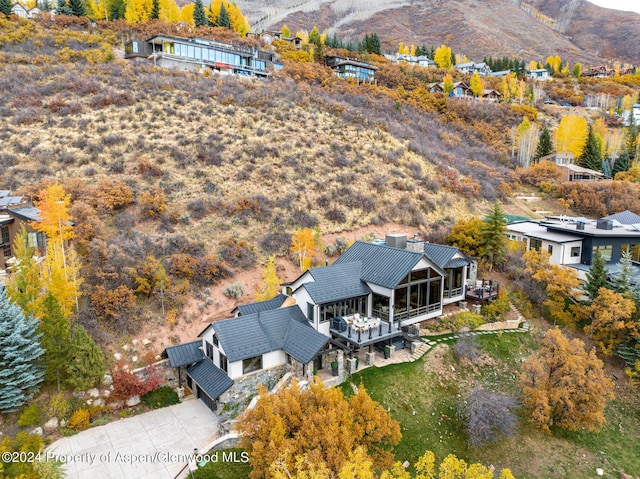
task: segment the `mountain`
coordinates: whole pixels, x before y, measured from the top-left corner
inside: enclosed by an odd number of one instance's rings
[[[579,61],[587,65],[600,63],[607,59],[617,59],[624,62],[637,63],[640,56],[640,15],[601,8],[582,0],[531,0],[528,4],[518,0],[490,0],[479,2],[475,0],[366,0],[355,2],[344,0],[313,0],[306,2],[291,0],[276,3],[271,0],[238,0],[238,5],[249,18],[254,30],[279,29],[284,23],[294,32],[298,30],[309,30],[316,24],[321,31],[328,30],[347,40],[360,40],[366,33],[377,32],[386,50],[395,51],[399,42],[419,45],[436,46],[445,43],[455,51],[478,61],[487,56],[508,56],[531,60],[543,61],[550,55],[559,55],[572,63]]]

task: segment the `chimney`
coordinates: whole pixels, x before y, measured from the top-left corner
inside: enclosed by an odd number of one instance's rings
[[[578,221],[576,227],[577,231],[578,230],[584,231],[585,229],[585,223],[581,221]]]
[[[406,245],[406,249],[409,251],[421,253],[425,252],[424,251],[424,247],[425,241],[419,239],[419,235],[416,233],[413,238],[412,240],[408,240]]]
[[[401,249],[405,249],[407,244],[407,239],[406,235],[398,234],[387,234],[385,240],[387,246]]]

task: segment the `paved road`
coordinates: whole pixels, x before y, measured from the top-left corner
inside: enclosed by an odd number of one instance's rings
[[[184,456],[205,445],[217,432],[217,418],[200,400],[191,399],[179,404],[129,418],[119,420],[81,432],[73,436],[58,440],[47,449],[48,453],[67,457],[66,470],[68,479],[155,479],[174,478],[187,462]]]

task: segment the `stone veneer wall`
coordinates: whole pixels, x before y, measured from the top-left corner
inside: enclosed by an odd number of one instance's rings
[[[252,396],[258,393],[259,386],[264,385],[270,390],[291,367],[286,364],[280,366],[260,371],[235,379],[233,384],[230,389],[223,393],[218,400],[219,404],[219,408],[227,404],[233,407],[237,404],[242,403]]]

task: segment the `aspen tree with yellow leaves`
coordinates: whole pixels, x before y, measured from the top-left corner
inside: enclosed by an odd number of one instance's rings
[[[588,134],[588,125],[585,117],[574,115],[563,116],[556,131],[556,148],[558,152],[572,153],[576,159],[582,154]]]
[[[446,69],[450,69],[452,66],[451,53],[451,48],[444,45],[442,45],[436,49],[434,55],[434,61],[439,68]]]

